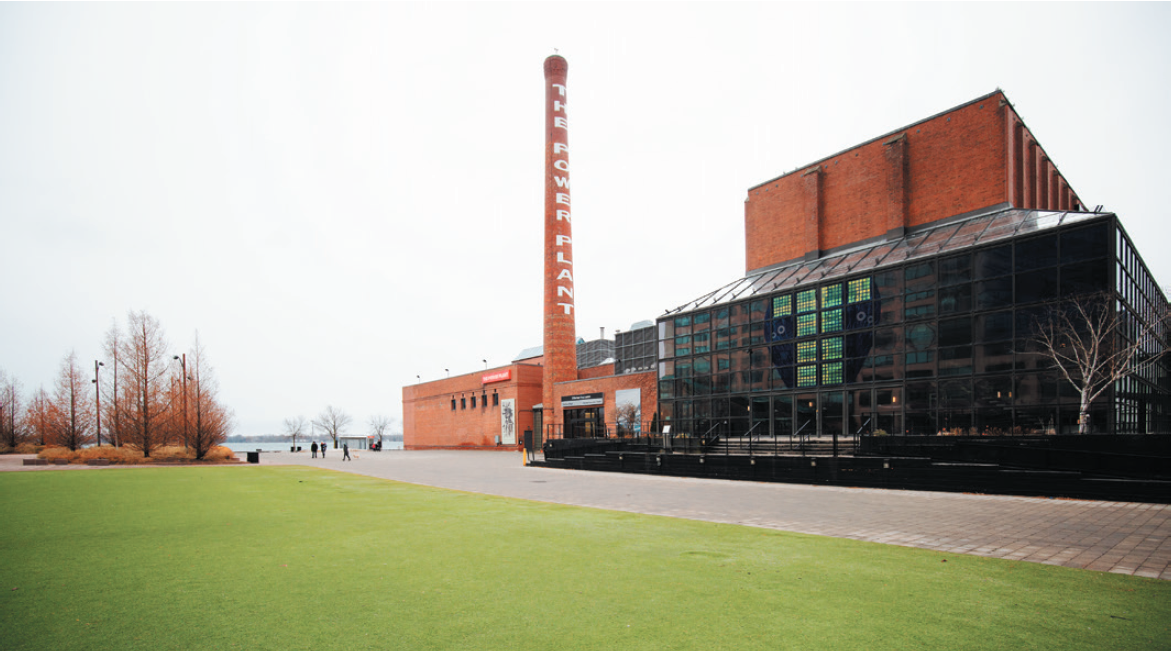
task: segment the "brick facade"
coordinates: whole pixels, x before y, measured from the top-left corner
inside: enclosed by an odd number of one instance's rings
[[[804,258],[813,260],[826,252],[877,239],[902,236],[907,229],[999,205],[1052,210],[1077,210],[1082,204],[1000,91],[872,140],[750,189],[745,204],[746,272]]]
[[[641,413],[641,420],[645,427],[651,422],[658,407],[657,380],[657,373],[653,372],[631,373],[620,375],[609,375],[579,379],[580,380],[560,383],[555,386],[555,399],[559,404],[563,396],[596,393],[604,393],[604,421],[613,433],[616,416],[615,392],[624,389],[640,389]],[[613,364],[596,368],[600,369],[613,368]]]
[[[403,387],[404,449],[475,448],[497,447],[495,439],[501,432],[501,401],[515,398],[517,444],[511,448],[521,448],[523,431],[533,428],[533,406],[541,402],[543,367],[533,363],[516,363],[511,365],[436,381]],[[481,380],[487,375],[508,370],[510,374],[509,380],[485,383]],[[498,397],[494,405],[493,394]]]

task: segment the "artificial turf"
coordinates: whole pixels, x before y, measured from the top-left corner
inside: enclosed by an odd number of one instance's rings
[[[1167,649],[1169,637],[1170,583],[1164,581],[751,528],[537,503],[457,492],[301,467],[215,467],[2,473],[0,477],[0,649],[26,649],[973,649]]]

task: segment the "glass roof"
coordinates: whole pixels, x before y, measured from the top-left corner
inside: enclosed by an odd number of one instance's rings
[[[865,245],[807,262],[800,261],[755,272],[665,313],[664,316],[683,313],[824,280],[836,278],[898,264],[905,261],[991,243],[1030,233],[1103,217],[1111,213],[1050,212],[1022,209],[1008,209],[921,228],[897,240]]]

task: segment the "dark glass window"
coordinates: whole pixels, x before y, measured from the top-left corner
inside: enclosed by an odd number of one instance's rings
[[[466,403],[466,398],[462,397],[460,400],[460,407],[461,409],[465,409],[467,408]]]
[[[1107,223],[1066,231],[1060,235],[1061,259],[1062,264],[1106,256],[1110,253],[1110,237]]]
[[[1054,234],[1041,237],[1015,242],[1015,267],[1018,272],[1027,271],[1056,265],[1058,254],[1057,239]]]
[[[1101,259],[1061,267],[1061,285],[1060,296],[1067,296],[1104,290],[1109,287],[1110,279],[1110,261],[1107,257]]]
[[[471,408],[476,408],[477,404],[477,400],[476,396],[472,396],[471,399]]]
[[[451,408],[453,411],[456,410],[456,400],[453,398],[451,401]]]
[[[939,346],[954,346],[967,345],[972,343],[972,320],[966,317],[957,319],[943,320],[939,323]]]
[[[1014,363],[1013,341],[1002,342],[975,346],[976,373],[992,372],[1000,372],[1012,370]]]
[[[904,279],[906,288],[909,294],[916,288],[934,285],[936,280],[935,273],[935,266],[934,261],[929,260],[911,264],[904,269]]]
[[[928,350],[936,345],[936,329],[932,323],[924,323],[906,327],[905,332],[905,343],[908,350]]]
[[[849,304],[844,311],[844,327],[848,330],[853,330],[872,327],[874,320],[875,303],[870,301],[862,302]]]
[[[990,278],[1007,274],[1013,271],[1012,258],[1012,250],[1010,245],[1004,245],[978,251],[975,256],[976,279]]]
[[[884,298],[889,297],[902,296],[903,292],[903,274],[901,270],[889,270],[876,273],[874,280],[876,298]]]
[[[705,312],[695,314],[693,318],[693,332],[700,332],[709,330],[711,326],[711,317],[710,313]]]
[[[950,258],[942,259],[939,264],[940,280],[940,285],[951,285],[969,281],[972,275],[971,262],[971,258],[968,254]]]
[[[939,376],[972,375],[973,369],[972,346],[956,346],[939,349]]]
[[[971,284],[964,284],[942,288],[939,293],[939,314],[949,314],[967,312],[971,310]]]
[[[499,395],[495,393],[494,392],[492,403],[494,407],[499,405]]]
[[[1013,277],[1003,277],[995,279],[976,282],[976,306],[977,310],[988,309],[993,309],[1013,304]]]
[[[977,341],[984,342],[991,342],[1013,339],[1013,311],[1004,311],[980,315],[977,319]]]
[[[1016,297],[1019,304],[1051,300],[1058,296],[1057,268],[1048,268],[1035,271],[1016,274]]]

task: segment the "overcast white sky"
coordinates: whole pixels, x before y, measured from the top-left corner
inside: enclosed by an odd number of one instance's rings
[[[1169,287],[1172,17],[1169,4],[725,4],[464,4],[0,3],[0,367],[29,391],[51,385],[62,358],[73,348],[84,361],[98,358],[104,333],[131,310],[145,310],[161,321],[176,353],[187,351],[197,330],[243,434],[278,433],[287,416],[314,417],[329,404],[351,413],[358,434],[375,413],[401,420],[401,386],[505,364],[524,348],[541,344],[544,107],[542,61],[556,49],[567,58],[578,333],[588,340],[658,315],[740,276],[744,270],[743,205],[748,187],[1001,88],[1085,203],[1118,212],[1162,287]]]

